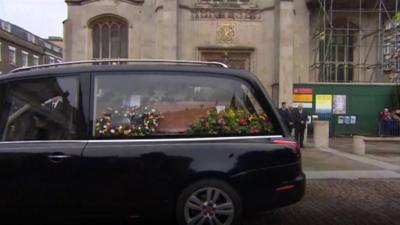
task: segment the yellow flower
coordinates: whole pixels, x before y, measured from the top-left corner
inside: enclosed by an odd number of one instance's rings
[[[256,116],[252,114],[252,115],[249,116],[249,121],[253,121],[257,119],[257,117]]]
[[[235,117],[235,113],[234,110],[230,109],[229,108],[228,115],[228,116],[232,118]]]

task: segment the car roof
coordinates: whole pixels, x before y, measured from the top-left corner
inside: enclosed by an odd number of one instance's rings
[[[192,65],[148,64],[118,64],[116,65],[90,65],[64,66],[40,68],[36,68],[28,70],[23,70],[16,72],[9,73],[4,75],[0,76],[0,81],[20,79],[40,77],[45,76],[52,75],[73,74],[80,73],[103,72],[127,72],[131,71],[138,72],[179,72],[198,73],[221,74],[240,78],[248,80],[253,81],[257,80],[256,76],[248,71],[242,70],[225,68],[212,66],[198,65]]]

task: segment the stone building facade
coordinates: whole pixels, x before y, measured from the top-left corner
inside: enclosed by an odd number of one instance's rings
[[[257,75],[277,103],[281,101],[292,102],[293,83],[316,82],[382,82],[379,76],[380,68],[376,66],[379,62],[380,46],[377,38],[373,34],[368,34],[366,30],[378,29],[378,14],[365,14],[361,16],[351,11],[347,12],[339,10],[358,6],[352,1],[336,0],[338,15],[327,20],[327,4],[323,10],[320,2],[331,2],[316,0],[65,0],[68,5],[68,19],[64,22],[65,46],[64,53],[66,61],[100,58],[168,59],[222,61],[231,67],[250,70]],[[346,47],[342,49],[340,44],[331,43],[329,48],[337,52],[334,58],[320,58],[327,51],[321,51],[322,36],[326,38],[327,30],[322,31],[322,20],[327,25],[335,25],[339,29],[332,29],[333,37],[342,35],[344,28],[348,28]],[[361,0],[362,7],[375,7],[369,0]],[[341,51],[346,55],[345,59],[340,58]],[[362,20],[362,24],[356,24]]]
[[[281,100],[291,101],[292,87],[293,82],[309,81],[309,58],[307,57],[309,49],[309,12],[306,5],[305,0],[293,1],[269,0],[152,0],[66,0],[68,7],[68,19],[64,22],[65,60],[78,60],[116,56],[139,59],[174,59],[222,61],[234,68],[242,68],[254,72],[277,101],[279,95]],[[99,55],[94,47],[99,41],[93,38],[95,26],[99,23],[109,24],[114,22],[123,24],[127,26],[127,31],[115,29],[120,33],[126,32],[127,43],[123,44],[126,50],[121,49],[121,54]],[[117,36],[120,40],[126,37]]]

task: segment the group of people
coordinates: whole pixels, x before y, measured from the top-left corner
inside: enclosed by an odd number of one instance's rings
[[[379,113],[380,133],[381,136],[399,136],[400,134],[400,109],[394,110],[396,111],[391,111],[387,108],[386,107],[383,111]]]
[[[305,129],[307,125],[308,116],[306,112],[304,111],[302,103],[298,105],[297,109],[293,109],[290,105],[288,107],[285,101],[281,103],[281,108],[279,108],[279,112],[291,134],[294,128],[295,138],[297,142],[300,146],[302,149],[304,146],[304,141]]]

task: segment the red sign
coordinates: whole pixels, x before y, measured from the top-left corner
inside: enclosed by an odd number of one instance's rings
[[[313,89],[311,88],[294,88],[293,91],[294,94],[313,94]]]

